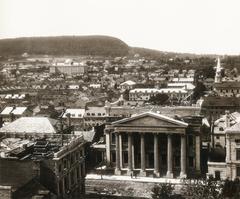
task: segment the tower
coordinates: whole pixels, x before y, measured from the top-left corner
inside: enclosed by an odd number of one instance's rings
[[[221,73],[222,69],[220,61],[220,59],[218,56],[216,70],[215,79],[215,83],[221,83],[222,81],[222,74]]]

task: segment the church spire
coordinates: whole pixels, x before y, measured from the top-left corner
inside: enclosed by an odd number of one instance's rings
[[[221,73],[222,69],[220,59],[218,56],[216,70],[215,79],[215,83],[220,83],[222,80],[222,74]]]

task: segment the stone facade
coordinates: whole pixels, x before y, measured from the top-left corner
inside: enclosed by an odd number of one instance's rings
[[[192,173],[200,173],[200,134],[195,134],[193,129],[189,131],[188,123],[177,120],[152,112],[147,112],[114,122],[110,125],[107,125],[105,130],[106,146],[106,157],[107,165],[115,169],[115,174],[120,175],[130,175],[151,176],[158,177],[162,176],[167,178],[180,177],[185,178],[188,174],[192,175]]]

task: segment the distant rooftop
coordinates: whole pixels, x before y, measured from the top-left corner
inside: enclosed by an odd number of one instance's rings
[[[67,118],[67,114],[70,114],[70,118],[83,118],[85,111],[85,109],[66,109],[65,113],[63,114],[62,118]]]
[[[15,115],[21,115],[26,111],[27,107],[5,107],[5,108],[1,113],[0,115],[10,115],[8,114],[13,113]]]

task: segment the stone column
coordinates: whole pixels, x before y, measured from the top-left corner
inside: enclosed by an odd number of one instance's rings
[[[128,175],[131,175],[132,169],[133,171],[132,158],[132,134],[130,133],[128,133]]]
[[[145,150],[145,134],[143,133],[139,134],[141,135],[141,168],[140,175],[142,176],[146,176],[146,167],[145,163],[146,165],[145,161],[146,163]]]
[[[110,138],[110,133],[108,129],[105,129],[104,132],[105,132],[106,146],[106,162],[107,166],[110,166],[111,162],[111,152],[110,154],[111,149]]]
[[[119,142],[119,133],[117,132],[115,132],[116,140],[115,138],[116,142],[116,164],[115,173],[116,175],[120,175],[121,174],[120,167],[120,156],[119,149],[120,151]]]
[[[167,147],[168,145],[167,150],[168,150],[167,153],[167,166],[168,164],[167,169],[167,177],[169,178],[173,178],[173,174],[172,161],[173,161],[172,154],[172,135],[170,134],[168,134],[167,137],[168,142]]]
[[[154,134],[154,173],[156,177],[159,177],[160,176],[159,167],[159,147],[158,134]]]
[[[181,135],[181,167],[180,178],[185,178],[187,177],[186,172],[186,135]]]
[[[120,168],[124,167],[123,166],[123,158],[122,145],[122,135],[120,132],[119,137],[119,144],[120,158]]]
[[[200,136],[198,135],[196,135],[195,142],[195,165],[196,171],[199,175],[201,173],[200,158],[201,152],[200,154],[201,147]]]

